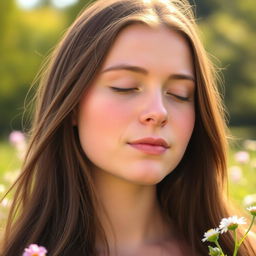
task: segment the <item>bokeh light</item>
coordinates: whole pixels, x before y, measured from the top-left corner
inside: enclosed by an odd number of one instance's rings
[[[19,7],[23,9],[30,9],[34,8],[41,2],[43,2],[43,0],[16,0]],[[77,3],[79,1],[77,0],[51,0],[52,5],[55,7],[60,8],[64,8]]]
[[[74,4],[78,2],[78,0],[52,0],[53,5],[58,8],[64,8]]]
[[[16,0],[19,7],[21,7],[23,9],[31,9],[35,7],[40,1],[41,0]]]

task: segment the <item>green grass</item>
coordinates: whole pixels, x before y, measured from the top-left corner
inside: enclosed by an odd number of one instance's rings
[[[234,138],[230,140],[230,149],[228,157],[228,165],[230,170],[233,167],[240,168],[242,176],[241,180],[234,182],[232,179],[231,170],[229,173],[229,190],[230,198],[236,207],[240,207],[241,209],[245,209],[245,197],[249,195],[254,195],[253,198],[256,198],[256,150],[249,150],[244,147],[244,141],[249,138],[255,140],[256,138],[256,127],[233,127],[230,129]],[[239,163],[235,160],[235,153],[240,151],[246,151],[249,155],[249,159],[248,163],[243,164]]]
[[[247,151],[250,156],[250,161],[245,164],[239,164],[235,159],[234,154],[239,151],[245,150],[242,146],[242,140],[238,140],[236,143],[232,143],[232,146],[230,150],[228,160],[228,164],[229,168],[236,166],[237,170],[239,167],[243,178],[233,182],[232,177],[229,178],[229,184],[230,200],[234,203],[235,207],[239,208],[240,212],[244,212],[246,216],[246,214],[244,202],[244,198],[248,195],[256,195],[256,151]],[[21,163],[21,160],[18,159],[16,149],[6,141],[0,141],[0,196],[1,200],[5,192],[9,188],[18,174]],[[6,215],[7,215],[8,207],[3,207],[3,205],[0,205],[0,234]],[[251,167],[254,160],[255,162],[255,167]],[[7,199],[11,199],[11,193]],[[5,188],[5,191],[2,191],[3,187]]]
[[[1,141],[0,144],[0,184],[9,185],[8,178],[6,174],[9,174],[11,177],[12,171],[14,175],[16,171],[20,168],[21,162],[18,158],[17,155],[17,153],[14,147],[7,141]]]
[[[2,199],[4,195],[7,190],[11,185],[13,183],[19,172],[19,169],[21,165],[21,161],[18,159],[16,150],[15,149],[12,145],[10,145],[8,141],[1,141],[0,144],[0,199]],[[1,230],[6,217],[7,215],[8,209],[9,208],[2,205],[6,203],[6,199],[0,204],[0,233],[1,235]],[[11,195],[10,195],[6,198],[10,200]]]
[[[252,194],[256,194],[256,169],[255,165],[253,168],[254,163],[256,159],[256,152],[251,151],[247,151],[250,157],[250,160],[246,163],[243,164],[236,161],[234,155],[237,151],[231,150],[229,157],[228,165],[230,171],[231,172],[231,168],[240,169],[242,178],[238,180],[233,182],[231,173],[230,174],[229,181],[230,179],[229,183],[230,197],[239,205],[243,205],[243,203],[245,196]]]

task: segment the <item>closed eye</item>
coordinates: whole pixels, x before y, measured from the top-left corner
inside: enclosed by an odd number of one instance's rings
[[[138,88],[122,88],[114,87],[110,87],[112,90],[122,93],[136,91],[138,91]],[[178,99],[182,101],[189,101],[189,97],[183,97],[172,93],[168,93],[166,94],[171,95]]]
[[[125,92],[136,91],[139,89],[137,88],[123,88],[113,87],[109,87],[113,90],[119,92]]]
[[[168,95],[171,95],[178,99],[182,101],[189,101],[189,97],[183,97],[172,93],[168,93]]]

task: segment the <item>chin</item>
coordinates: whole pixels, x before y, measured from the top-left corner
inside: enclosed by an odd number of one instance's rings
[[[148,170],[146,171],[133,173],[135,174],[133,176],[128,178],[130,182],[140,185],[155,185],[162,181],[168,174],[169,173],[163,174],[162,172],[154,170]]]

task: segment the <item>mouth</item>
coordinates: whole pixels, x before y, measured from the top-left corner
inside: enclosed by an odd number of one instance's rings
[[[153,155],[161,155],[165,153],[167,151],[169,147],[168,147],[161,145],[145,143],[128,143],[129,145],[135,149],[140,151],[146,154]]]
[[[138,139],[134,141],[132,141],[128,144],[145,144],[155,146],[161,146],[167,148],[169,148],[170,147],[167,142],[167,141],[162,138],[158,137],[148,137],[144,138]]]

